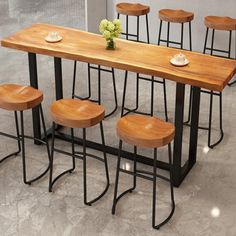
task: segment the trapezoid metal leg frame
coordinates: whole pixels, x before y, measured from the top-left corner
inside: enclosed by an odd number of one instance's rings
[[[152,216],[152,224],[153,228],[158,229],[165,224],[170,220],[173,214],[175,209],[174,194],[172,176],[172,174],[171,147],[169,143],[168,147],[169,162],[170,168],[170,178],[157,174],[157,150],[155,147],[154,152],[154,159],[153,172],[150,172],[142,170],[137,169],[137,164],[136,160],[137,152],[137,148],[138,147],[134,146],[133,171],[126,170],[121,168],[120,166],[121,160],[122,142],[120,139],[119,146],[117,163],[116,176],[114,194],[113,204],[112,209],[112,214],[115,214],[116,210],[116,206],[119,200],[128,193],[131,193],[136,187],[136,177],[138,177],[153,181],[153,195]],[[168,216],[160,223],[156,225],[156,179],[157,177],[169,182],[170,183],[171,203],[171,210]],[[118,195],[118,190],[119,176],[120,172],[122,172],[133,176],[133,186],[125,191]]]
[[[52,132],[52,144],[51,155],[50,170],[49,187],[49,191],[52,192],[52,188],[56,181],[63,176],[68,173],[72,173],[74,171],[75,167],[75,158],[80,158],[83,162],[83,177],[84,199],[84,204],[86,205],[90,205],[90,206],[104,196],[108,189],[110,184],[108,166],[106,153],[104,147],[103,155],[103,159],[92,154],[86,152],[86,130],[87,129],[83,128],[83,151],[81,152],[75,151],[75,144],[74,129],[71,128],[71,137],[72,151],[71,153],[66,151],[65,151],[55,148],[55,134],[56,130],[55,129],[56,125],[57,124],[53,123]],[[88,201],[87,198],[87,157],[90,157],[102,162],[104,162],[105,171],[106,175],[106,185],[104,190],[97,197],[92,200]],[[53,174],[54,154],[56,152],[61,153],[68,156],[72,157],[72,167],[69,169],[64,171],[57,176],[53,179]],[[100,126],[102,144],[105,148],[105,140],[104,136],[103,125],[101,121]]]

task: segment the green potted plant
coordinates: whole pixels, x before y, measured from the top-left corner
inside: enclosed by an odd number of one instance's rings
[[[116,19],[112,22],[113,21],[108,21],[107,19],[103,19],[100,24],[99,26],[99,30],[102,35],[105,39],[107,43],[107,49],[114,50],[116,46],[115,43],[114,39],[118,37],[121,33],[122,32],[122,28],[121,25],[120,20]]]

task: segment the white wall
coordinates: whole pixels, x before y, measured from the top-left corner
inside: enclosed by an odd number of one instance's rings
[[[97,33],[99,33],[98,26],[99,28],[99,24],[102,19],[107,18],[107,1],[105,0],[85,0],[85,10],[86,26],[86,30],[90,32]]]
[[[157,39],[159,30],[159,21],[157,13],[160,9],[166,8],[177,9],[182,9],[188,11],[194,12],[195,18],[192,25],[193,50],[202,51],[205,35],[204,17],[208,15],[228,16],[236,19],[236,0],[137,0],[139,1],[131,0],[125,0],[127,2],[137,2],[151,6],[150,7],[149,21],[150,31],[150,38],[152,43],[157,43]],[[220,32],[215,34],[215,43],[216,47],[223,47],[223,49],[228,49],[228,34],[223,34]],[[120,2],[124,2],[124,0],[112,0],[108,0],[107,13],[108,18],[111,19],[116,18],[115,5]],[[180,39],[180,29],[178,25],[172,23],[171,28],[171,39],[176,40]],[[146,39],[146,31],[144,23],[145,23],[145,18],[143,18],[140,23],[141,25],[142,39]],[[185,47],[188,48],[188,28],[186,24],[184,41],[185,39]],[[135,21],[130,21],[131,27],[135,33],[136,27]],[[235,34],[233,34],[232,49],[234,53],[235,50]],[[166,35],[164,32],[165,24],[163,24],[163,34]],[[126,18],[121,18],[122,22],[124,22]]]

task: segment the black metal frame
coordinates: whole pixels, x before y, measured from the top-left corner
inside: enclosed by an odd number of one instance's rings
[[[169,175],[170,173],[170,178],[157,174],[157,148],[154,148],[154,156],[153,169],[153,173],[148,171],[140,170],[137,169],[137,148],[138,147],[134,146],[133,168],[133,172],[126,170],[125,170],[120,167],[121,157],[122,143],[123,143],[120,139],[119,143],[118,158],[117,163],[116,176],[114,194],[112,210],[112,214],[114,215],[115,214],[117,202],[124,196],[128,193],[131,193],[136,187],[136,177],[139,177],[148,180],[153,181],[153,191],[152,212],[152,226],[154,229],[158,229],[165,224],[170,220],[174,212],[175,208],[174,193],[173,189],[172,172],[171,148],[171,147],[170,143],[168,146],[169,162],[170,170]],[[167,218],[160,223],[156,225],[156,178],[160,178],[170,183],[171,201],[172,208]],[[119,175],[120,171],[124,173],[129,174],[133,176],[133,186],[127,190],[123,192],[118,196],[118,189]]]
[[[125,103],[127,86],[128,73],[126,70],[125,74],[123,92],[122,102],[121,113],[121,117],[126,115],[130,113],[134,113],[146,115],[151,115],[152,117],[154,110],[154,84],[158,83],[159,84],[163,84],[164,104],[165,116],[165,120],[168,121],[167,99],[166,92],[166,86],[165,79],[162,81],[155,80],[154,76],[151,77],[151,79],[141,76],[138,74],[137,73],[136,82],[136,104],[135,108],[130,109],[132,108],[125,107]],[[143,112],[139,111],[139,84],[140,80],[151,82],[151,102],[150,113],[148,112]]]
[[[108,190],[110,184],[108,168],[107,159],[105,148],[103,148],[103,151],[104,159],[88,153],[86,153],[86,130],[87,129],[83,128],[83,151],[81,152],[75,151],[75,145],[74,130],[75,129],[71,128],[71,137],[72,151],[71,153],[55,148],[55,135],[56,125],[53,121],[52,132],[52,139],[51,158],[50,167],[49,188],[49,192],[53,192],[52,191],[53,186],[57,180],[63,176],[68,173],[72,173],[74,171],[75,167],[75,158],[78,158],[83,160],[83,177],[84,199],[84,204],[90,206],[98,200],[103,197]],[[97,197],[92,200],[88,201],[87,198],[87,166],[86,161],[87,157],[90,157],[102,162],[104,162],[106,175],[106,179],[107,181],[105,189]],[[53,179],[53,168],[54,156],[54,152],[62,153],[62,154],[73,157],[72,158],[72,168],[69,169],[64,171],[58,175],[58,176]],[[104,136],[103,125],[101,121],[100,124],[100,128],[101,134],[102,146],[105,147],[105,140]]]
[[[144,77],[138,73],[137,72],[136,83],[136,104],[135,108],[131,108],[125,107],[125,102],[127,83],[128,73],[126,70],[125,76],[123,92],[122,106],[121,109],[121,116],[127,115],[128,114],[132,112],[133,113],[148,115],[153,115],[154,105],[154,83],[156,83],[163,84],[164,104],[165,114],[165,118],[167,122],[168,120],[167,102],[166,91],[166,86],[165,79],[162,80],[164,81],[155,80],[153,75],[151,78]],[[139,84],[140,80],[151,82],[151,108],[150,113],[148,112],[143,112],[139,111]],[[136,34],[129,34],[129,20],[128,22],[129,17],[130,16],[126,15],[126,30],[125,34],[124,31],[122,34],[126,36],[126,40],[136,41],[137,42],[150,43],[149,34],[148,14],[145,15],[146,19],[147,38],[147,42],[141,41],[139,39],[139,28],[140,16],[137,16],[137,25]],[[137,39],[136,40],[132,40],[128,37],[131,36]],[[118,12],[117,16],[118,20],[120,18],[120,14]],[[125,114],[124,110],[125,111],[127,112]]]
[[[170,44],[179,45],[181,49],[185,49],[183,48],[184,38],[184,23],[178,23],[181,24],[181,41],[179,42],[175,41],[171,41],[170,38],[170,23],[172,22],[167,22],[167,37],[166,39],[162,39],[161,37],[162,29],[163,20],[160,20],[159,33],[158,40],[158,44],[159,46],[161,42],[165,42],[167,47],[171,46],[170,45]],[[191,20],[189,23],[189,50],[192,51],[192,44],[191,27]],[[179,48],[177,47],[172,47],[175,48]]]
[[[232,31],[229,31],[229,39],[228,50],[223,50],[214,48],[214,47],[215,29],[212,29],[211,47],[207,47],[208,36],[209,32],[209,28],[207,26],[206,33],[204,47],[203,53],[205,54],[207,50],[210,51],[210,55],[212,55],[220,57],[232,59],[236,59],[236,47],[235,50],[235,58],[232,58],[231,55],[232,36]],[[214,52],[224,53],[228,55],[226,56],[225,56],[214,54]],[[236,79],[235,81],[231,82],[228,83],[229,87],[230,86],[236,83]],[[235,41],[236,43],[236,38]],[[236,36],[236,33],[235,34]]]
[[[182,160],[182,147],[183,125],[184,100],[185,86],[186,85],[178,83],[176,85],[176,103],[175,118],[176,134],[174,142],[174,154],[173,175],[173,182],[174,186],[178,187],[184,179],[194,165],[196,161],[197,151],[198,129],[199,112],[200,94],[200,88],[196,87],[193,88],[193,100],[192,104],[191,115],[194,119],[191,119],[190,140],[189,153],[188,160],[183,165]],[[54,58],[55,66],[55,80],[56,88],[55,92],[57,100],[63,98],[62,74],[57,72],[61,72],[61,58]],[[107,154],[118,155],[118,149],[107,145],[105,147],[99,143],[86,140],[86,146],[101,151],[105,150]],[[145,156],[138,155],[138,161],[149,165],[153,165],[153,160]],[[58,138],[71,142],[71,136],[60,132],[54,136]],[[169,165],[165,162],[157,161],[157,166],[165,170],[169,170]],[[122,151],[122,156],[128,159],[133,159],[133,153],[127,152]],[[34,81],[38,77],[34,74],[30,77],[31,83],[37,83],[38,80]],[[81,139],[75,137],[74,142],[81,145],[83,144]],[[46,132],[48,137],[52,135],[52,129],[50,129]],[[35,130],[40,125],[36,122],[33,123]],[[55,128],[59,129],[60,125]],[[37,137],[36,133],[35,135],[36,139]]]
[[[201,93],[209,94],[210,95],[209,114],[209,120],[208,127],[205,127],[199,126],[199,130],[200,129],[208,130],[208,146],[209,148],[213,148],[219,144],[223,139],[224,135],[223,126],[223,114],[222,110],[223,110],[222,96],[222,92],[210,91],[202,89],[201,88]],[[213,96],[218,96],[219,98],[219,120],[220,136],[216,142],[212,143],[211,142],[211,138],[212,120],[213,100]],[[232,31],[229,31],[229,47],[227,51],[224,50],[214,49],[214,45],[215,29],[212,29],[211,48],[207,47],[208,37],[209,33],[209,29],[207,26],[203,52],[205,54],[208,49],[210,51],[210,55],[218,56],[220,55],[215,55],[214,52],[228,53],[228,58],[231,58],[231,47],[232,35]],[[192,96],[192,86],[190,89],[189,107],[189,111],[191,110]],[[188,117],[186,122],[185,123],[187,126],[190,120],[190,113],[188,113]],[[233,82],[228,84],[229,86],[235,83],[236,81]]]
[[[103,68],[99,65],[98,66],[92,65],[88,63],[88,96],[84,97],[79,96],[75,94],[76,81],[76,77],[77,61],[74,61],[73,83],[72,88],[72,98],[78,98],[84,100],[89,100],[98,103],[100,106],[101,102],[101,72],[111,73],[112,74],[113,88],[114,94],[115,106],[112,111],[105,115],[105,118],[112,116],[116,111],[118,107],[117,94],[115,78],[115,75],[114,68],[109,69]],[[98,99],[91,99],[91,69],[97,70],[98,72]]]
[[[44,136],[45,136],[45,141],[42,140],[38,138],[25,135],[24,130],[24,120],[23,111],[19,111],[20,115],[21,132],[20,133],[19,126],[17,111],[14,111],[15,120],[16,128],[16,132],[17,136],[11,135],[6,133],[0,132],[0,135],[17,140],[18,144],[18,149],[17,151],[10,154],[0,160],[0,164],[1,163],[6,160],[10,157],[15,156],[21,152],[22,152],[23,175],[23,179],[24,183],[30,185],[41,178],[48,172],[50,164],[50,152],[47,137],[46,127],[41,104],[36,108],[34,108],[34,110],[41,118]],[[27,180],[26,166],[25,145],[25,138],[30,139],[31,139],[37,142],[37,144],[42,144],[42,143],[46,145],[49,162],[49,164],[46,170],[38,176],[30,180]],[[40,127],[40,120],[36,119],[39,121],[38,127],[34,125],[34,129]],[[39,113],[36,112],[40,111],[39,112]],[[41,136],[41,131],[40,134]]]

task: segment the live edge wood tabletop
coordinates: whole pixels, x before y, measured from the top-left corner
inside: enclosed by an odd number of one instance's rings
[[[222,91],[227,84],[236,72],[236,60],[231,60],[202,54],[194,52],[182,51],[186,56],[190,62],[186,67],[176,67],[170,64],[170,59],[181,50],[154,45],[138,43],[120,39],[116,40],[117,49],[113,50],[105,50],[106,45],[105,40],[102,36],[82,31],[75,29],[46,24],[36,24],[24,29],[0,41],[2,46],[33,53],[47,55],[55,57],[81,61],[130,71],[160,77],[181,83],[195,86],[211,90]],[[47,43],[44,38],[53,30],[63,37],[62,41],[57,43]]]

